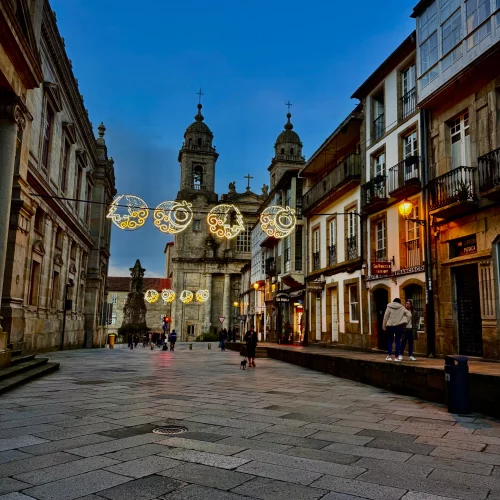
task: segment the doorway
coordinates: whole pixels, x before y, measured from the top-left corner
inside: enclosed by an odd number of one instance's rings
[[[321,341],[321,325],[322,321],[321,312],[321,295],[317,294],[316,298],[315,311],[315,327],[316,339],[317,341]]]
[[[338,296],[337,287],[331,290],[332,324],[332,342],[338,342],[339,338],[338,310]]]
[[[373,292],[374,305],[375,309],[376,317],[376,323],[378,343],[377,345],[379,349],[383,350],[387,350],[387,332],[383,331],[383,320],[386,308],[389,301],[389,297],[388,290],[383,288],[379,288]]]
[[[480,295],[478,269],[477,264],[471,264],[469,265],[459,266],[453,269],[454,273],[456,294],[456,309],[458,328],[458,346],[459,354],[471,356],[483,357],[482,332],[482,322],[480,304]]]

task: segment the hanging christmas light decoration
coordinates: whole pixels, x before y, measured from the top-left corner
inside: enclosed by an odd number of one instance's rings
[[[119,195],[115,196],[107,214],[107,218],[110,218],[115,226],[123,230],[136,230],[144,225],[149,215],[149,210],[146,202],[139,197],[134,195],[127,194],[125,195]],[[126,202],[126,208],[119,203],[124,199]]]
[[[225,237],[229,239],[236,237],[239,233],[245,229],[243,222],[243,217],[240,211],[235,205],[227,204],[222,204],[214,207],[209,213],[207,217],[207,224],[208,222],[210,232],[221,238]]]
[[[207,301],[209,297],[209,291],[207,290],[198,290],[196,293],[196,300],[199,302],[203,303]]]
[[[162,299],[167,303],[170,303],[174,301],[176,296],[175,292],[173,290],[169,289],[163,289],[161,295]]]
[[[150,289],[145,292],[145,300],[149,303],[151,304],[157,302],[158,298],[159,298],[159,294],[156,290]]]
[[[192,221],[193,217],[192,204],[185,201],[178,202],[176,201],[164,201],[158,205],[154,211],[154,224],[162,233],[173,234],[180,233],[188,227]]]
[[[291,234],[295,228],[296,222],[295,210],[288,206],[284,207],[280,206],[268,206],[262,213],[260,217],[261,228],[267,235],[279,239],[284,238]]]
[[[194,295],[192,291],[188,290],[184,290],[181,292],[180,299],[184,304],[188,304],[191,302],[192,302]]]

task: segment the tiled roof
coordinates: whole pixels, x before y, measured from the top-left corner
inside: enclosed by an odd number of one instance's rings
[[[171,285],[170,279],[166,278],[143,278],[143,290],[145,291],[151,289],[158,290],[156,291],[160,292],[164,289],[170,289]],[[108,283],[110,291],[121,291],[128,292],[130,285],[130,277],[108,277]]]

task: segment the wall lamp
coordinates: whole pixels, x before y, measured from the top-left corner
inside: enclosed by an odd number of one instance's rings
[[[398,209],[400,214],[404,219],[415,223],[419,225],[424,226],[426,225],[426,221],[422,219],[418,219],[412,218],[410,217],[413,211],[413,204],[409,201],[405,199],[399,206]]]

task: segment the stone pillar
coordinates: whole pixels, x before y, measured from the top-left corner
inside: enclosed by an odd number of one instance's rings
[[[16,151],[16,144],[18,128],[24,131],[25,123],[24,113],[17,97],[12,96],[12,98],[0,95],[0,305],[2,294],[3,284],[7,251],[7,246],[9,227],[10,212]]]
[[[207,301],[205,302],[204,313],[205,314],[204,321],[204,332],[211,332],[211,313],[212,291],[212,274],[205,274],[205,288],[209,294]]]
[[[230,306],[231,306],[230,302],[231,292],[230,288],[231,282],[231,275],[227,273],[224,276],[224,281],[223,304],[223,316],[225,317],[225,321],[223,327],[228,328],[230,323],[230,312],[231,314]]]

